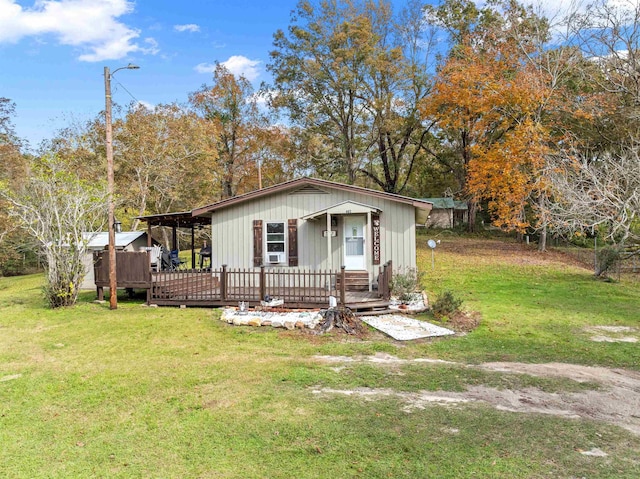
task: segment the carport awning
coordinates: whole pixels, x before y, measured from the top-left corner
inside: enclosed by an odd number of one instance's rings
[[[351,201],[346,201],[307,215],[302,217],[303,220],[315,220],[328,214],[333,215],[362,214],[372,213],[377,214],[383,211],[378,208],[371,206]]]

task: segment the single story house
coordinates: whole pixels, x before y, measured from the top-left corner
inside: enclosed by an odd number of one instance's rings
[[[147,223],[147,246],[151,246],[151,234],[154,227],[172,227],[172,249],[176,249],[177,229],[191,229],[191,245],[195,244],[195,229],[211,228],[210,265],[198,268],[193,247],[191,266],[165,270],[152,270],[150,253],[122,252],[117,262],[119,287],[146,288],[148,304],[191,306],[259,305],[269,298],[278,298],[287,306],[309,308],[325,307],[333,301],[356,310],[374,310],[388,306],[393,273],[416,267],[416,225],[426,223],[433,203],[403,196],[314,178],[304,177],[226,199],[188,211],[143,216],[138,218]],[[108,257],[103,254],[95,266],[101,278],[96,283],[99,299],[107,285]]]
[[[339,270],[343,265],[347,272],[358,272],[369,288],[373,287],[380,265],[392,260],[393,269],[416,268],[416,248],[415,225],[426,222],[432,208],[432,202],[329,181],[305,177],[227,199],[192,210],[192,217],[205,217],[211,224],[212,269],[225,265],[230,268],[293,268],[307,270]]]

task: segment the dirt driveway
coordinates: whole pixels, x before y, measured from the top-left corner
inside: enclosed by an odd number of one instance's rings
[[[313,393],[348,395],[374,399],[378,397],[396,397],[402,410],[409,412],[416,409],[423,409],[434,403],[447,404],[455,403],[484,402],[500,410],[522,413],[541,413],[577,419],[587,419],[615,424],[640,436],[640,372],[560,363],[534,364],[501,362],[473,365],[425,359],[404,360],[387,354],[355,358],[330,356],[315,356],[316,360],[324,363],[341,364],[357,362],[375,363],[380,366],[425,363],[437,363],[469,367],[506,374],[524,374],[541,377],[567,378],[575,381],[596,383],[602,386],[596,390],[589,390],[582,392],[550,393],[534,388],[519,390],[500,389],[483,386],[471,386],[464,392],[432,391],[406,392],[387,389],[357,388],[350,390],[340,390],[325,388],[315,389]]]

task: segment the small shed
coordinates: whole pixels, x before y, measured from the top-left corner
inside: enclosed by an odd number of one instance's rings
[[[108,232],[98,232],[96,233],[83,233],[83,237],[88,241],[87,247],[88,251],[83,259],[83,263],[85,267],[85,276],[80,289],[87,289],[94,290],[96,287],[95,282],[93,260],[94,252],[103,250],[108,247]],[[115,234],[115,246],[117,251],[138,251],[143,247],[147,247],[147,233],[140,231],[133,231],[129,232],[121,232]]]
[[[468,220],[468,204],[464,201],[455,200],[450,197],[444,197],[440,198],[423,198],[422,201],[426,201],[432,203],[433,207],[425,226],[427,227],[444,228],[448,229],[467,222]]]

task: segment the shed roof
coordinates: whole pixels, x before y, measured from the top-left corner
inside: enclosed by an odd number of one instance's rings
[[[87,247],[90,249],[104,249],[104,247],[108,245],[109,241],[108,236],[108,232],[94,232],[96,233],[86,232],[82,234],[85,240],[89,240]],[[115,233],[115,247],[120,248],[125,247],[132,243],[137,239],[146,234],[146,232],[140,231],[132,231],[130,232],[125,232]]]
[[[449,197],[443,197],[441,198],[425,198],[422,200],[430,202],[433,204],[433,209],[454,209],[454,200]]]
[[[467,201],[455,200],[450,197],[443,197],[441,198],[424,198],[421,200],[429,202],[433,204],[433,209],[449,209],[464,210],[468,209]]]
[[[456,200],[454,200],[454,209],[459,210],[468,210],[468,205],[466,201]]]
[[[184,212],[166,213],[152,215],[142,216],[136,218],[146,222],[151,225],[171,226],[180,227],[189,227],[201,224],[210,224],[211,222],[210,217],[204,216],[194,216],[192,211],[188,211]]]

